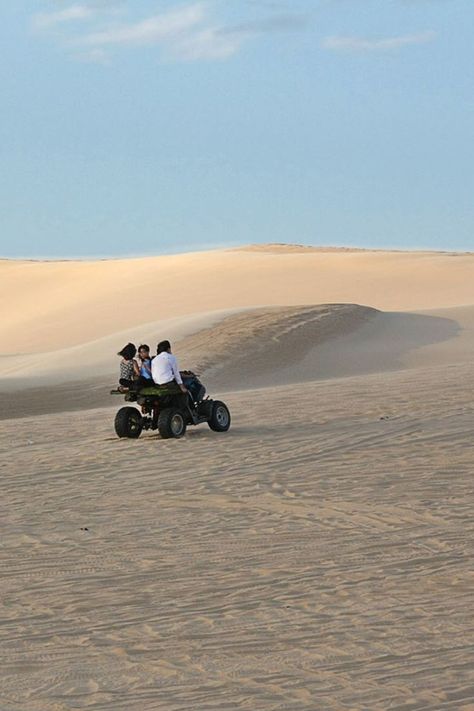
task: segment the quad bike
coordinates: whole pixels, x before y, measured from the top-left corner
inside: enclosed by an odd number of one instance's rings
[[[205,397],[206,390],[194,373],[186,371],[182,373],[184,383],[189,391],[184,394],[176,383],[160,386],[155,384],[137,391],[112,390],[111,394],[122,394],[127,402],[136,402],[141,408],[130,406],[123,407],[117,412],[114,423],[117,436],[121,438],[138,438],[143,430],[157,430],[163,439],[183,437],[188,425],[198,425],[206,422],[210,429],[217,432],[225,432],[229,430],[231,422],[230,413],[225,403]]]

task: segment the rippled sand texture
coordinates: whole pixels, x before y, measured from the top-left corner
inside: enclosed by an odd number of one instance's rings
[[[473,372],[470,363],[450,367],[433,367],[226,395],[234,417],[233,429],[224,436],[196,427],[180,441],[162,441],[153,433],[134,441],[117,440],[112,432],[113,409],[53,415],[1,423],[2,487],[0,702],[1,711],[64,711],[77,708],[100,711],[309,710],[473,710],[474,704],[473,533]]]

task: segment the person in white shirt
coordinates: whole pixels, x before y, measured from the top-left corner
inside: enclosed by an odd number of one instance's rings
[[[183,383],[179,370],[176,357],[172,354],[170,342],[167,339],[159,343],[157,347],[157,355],[152,361],[151,366],[151,370],[153,381],[159,385],[167,385],[173,383],[177,383],[182,391],[186,393],[187,389]]]

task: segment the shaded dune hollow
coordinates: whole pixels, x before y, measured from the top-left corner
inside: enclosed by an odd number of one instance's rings
[[[259,308],[226,318],[214,326],[200,331],[180,341],[177,345],[181,358],[185,357],[186,365],[202,376],[211,387],[223,389],[237,389],[267,384],[268,378],[272,382],[278,382],[280,374],[284,374],[283,381],[296,382],[307,379],[299,366],[315,348],[328,341],[354,332],[375,318],[380,312],[374,308],[352,304],[324,304],[292,307]]]

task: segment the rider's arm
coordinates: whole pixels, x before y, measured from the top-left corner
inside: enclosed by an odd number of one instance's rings
[[[181,375],[179,371],[177,360],[175,356],[171,354],[170,363],[174,377],[176,381],[180,387],[183,392],[186,393],[187,389],[183,383]]]

